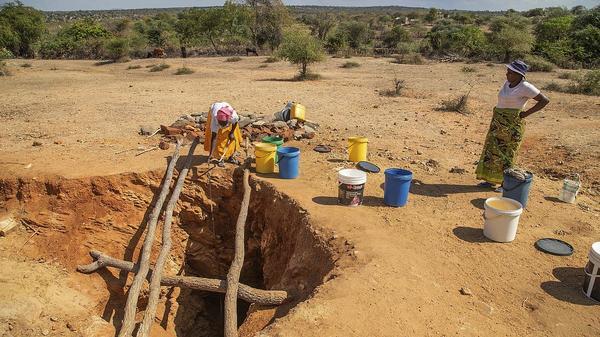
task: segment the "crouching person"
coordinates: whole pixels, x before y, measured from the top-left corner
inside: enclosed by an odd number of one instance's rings
[[[218,102],[211,105],[206,124],[205,131],[205,136],[204,149],[209,152],[209,159],[218,159],[218,166],[224,166],[223,159],[234,164],[239,164],[239,162],[235,157],[236,152],[240,149],[242,140],[241,132],[238,124],[239,120],[239,116],[229,103],[223,102]]]

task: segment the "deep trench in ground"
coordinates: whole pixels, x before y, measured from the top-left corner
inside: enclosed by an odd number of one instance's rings
[[[144,238],[145,221],[152,207],[162,179],[162,171],[75,179],[48,178],[44,179],[0,179],[0,212],[11,214],[39,232],[35,240],[33,254],[54,257],[73,272],[76,265],[90,262],[89,249],[97,249],[117,258],[136,261]],[[298,303],[309,297],[316,287],[333,277],[336,262],[343,254],[342,244],[311,225],[309,214],[298,203],[276,190],[270,183],[257,179],[251,179],[252,196],[245,231],[245,257],[240,282],[259,289],[287,290],[293,301],[278,307],[267,308],[270,314],[264,315],[265,308],[238,300],[238,319],[241,335],[252,335],[288,312]],[[207,173],[201,170],[193,170],[187,179],[174,215],[173,234],[173,248],[165,269],[167,275],[177,274],[224,279],[234,255],[235,224],[241,207],[242,189],[240,169]],[[187,337],[196,336],[223,336],[223,295],[194,290],[163,287],[156,323],[168,335]],[[93,275],[83,276],[106,284],[106,293],[98,298],[99,315],[118,329],[126,297],[126,291],[132,277],[110,268]],[[158,255],[161,227],[158,227],[152,257]],[[145,301],[143,297],[137,307],[143,312]],[[263,311],[254,317],[253,312]]]

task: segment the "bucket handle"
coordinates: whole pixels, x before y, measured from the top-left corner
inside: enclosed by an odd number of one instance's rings
[[[593,279],[596,278],[600,278],[600,275],[594,275],[593,276],[592,271],[588,271],[587,266],[587,264],[583,269],[585,274]]]
[[[486,216],[486,214],[484,211],[483,216],[484,220],[491,220],[499,217],[503,215],[499,214],[501,215],[498,215],[491,217]]]
[[[509,192],[516,189],[525,183],[526,183],[526,181],[522,181],[518,184],[514,186],[515,187],[509,189],[504,186],[504,182],[503,180],[502,188],[504,191],[508,191]]]
[[[256,159],[261,159],[269,157],[271,155],[264,155],[266,156],[262,156],[258,157],[260,156],[255,156]]]

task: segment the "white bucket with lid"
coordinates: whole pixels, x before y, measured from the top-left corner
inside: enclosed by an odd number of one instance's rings
[[[352,206],[358,206],[362,204],[363,200],[364,187],[367,180],[367,173],[360,170],[354,169],[343,169],[338,172],[338,201],[341,205]]]
[[[580,179],[578,174],[574,180],[568,179],[564,179],[562,189],[559,194],[559,199],[564,202],[569,203],[574,203],[575,201],[581,185]]]
[[[592,246],[588,255],[589,261],[584,269],[585,275],[583,286],[583,290],[586,296],[592,299],[600,302],[600,242],[595,242]]]
[[[522,204],[513,199],[502,197],[493,197],[486,200],[484,206],[484,225],[483,234],[488,238],[497,242],[510,242],[515,239],[519,220],[523,210]]]

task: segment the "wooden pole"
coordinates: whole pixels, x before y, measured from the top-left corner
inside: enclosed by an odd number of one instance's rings
[[[160,283],[163,286],[172,286],[219,293],[225,293],[227,288],[227,282],[224,280],[185,276],[173,276],[175,277],[162,276]],[[255,303],[261,305],[280,305],[290,301],[291,299],[286,291],[276,290],[264,290],[253,288],[243,284],[239,284],[237,297],[249,303]],[[88,274],[92,273],[102,268],[109,267],[117,268],[129,272],[136,272],[140,267],[132,262],[116,259],[98,251],[91,251],[90,254],[95,261],[87,265],[81,265],[77,267],[77,271]]]
[[[244,234],[246,221],[250,199],[249,169],[245,167],[243,179],[243,197],[240,212],[236,224],[235,247],[234,257],[227,276],[227,289],[225,297],[225,314],[224,333],[225,337],[238,337],[237,316],[237,296],[239,284],[239,280],[244,260]]]
[[[192,165],[194,148],[198,141],[195,141],[191,148],[182,170],[179,173],[178,178],[170,199],[166,207],[165,214],[165,220],[163,225],[162,242],[162,246],[154,268],[154,272],[150,282],[150,292],[142,323],[139,328],[136,337],[147,337],[156,314],[156,308],[158,303],[160,292],[160,284],[164,265],[172,247],[171,234],[171,227],[173,212],[178,200],[191,164]]]
[[[147,223],[147,233],[144,241],[140,258],[140,266],[139,271],[135,276],[133,281],[130,287],[124,311],[124,319],[118,337],[130,337],[134,328],[137,304],[141,288],[148,272],[150,264],[150,257],[152,246],[154,240],[156,227],[161,210],[169,191],[174,169],[179,156],[179,151],[182,143],[178,139],[176,147],[171,160],[168,165],[162,185],[158,200],[157,201]],[[195,141],[190,149],[192,154],[197,141]]]

